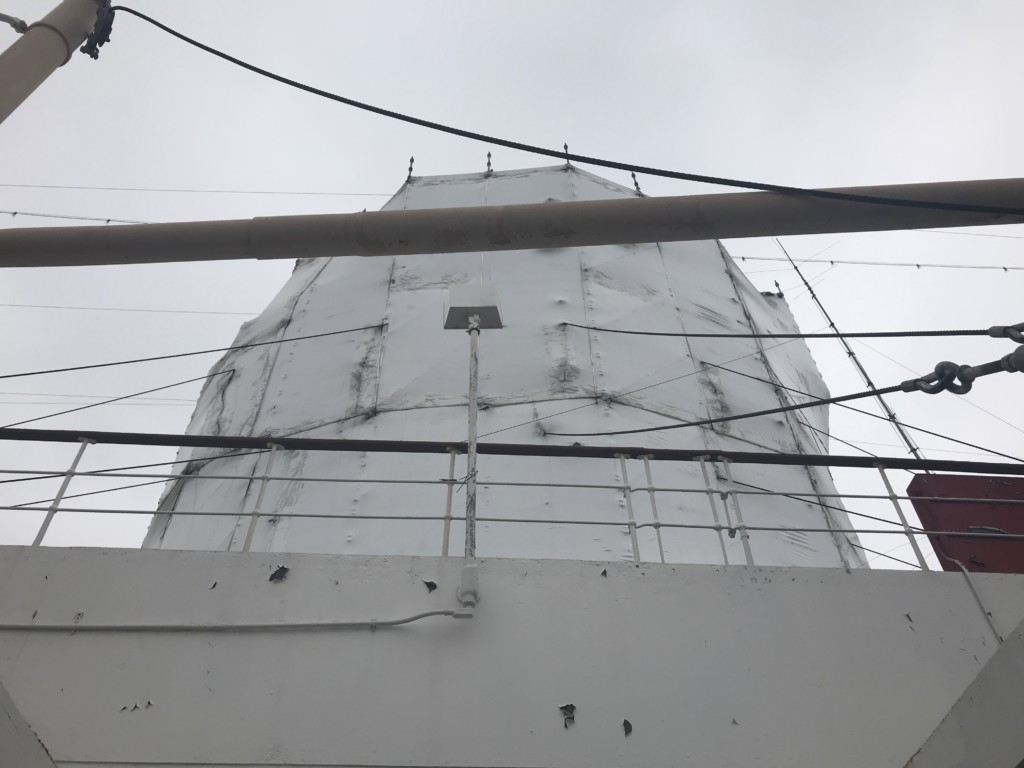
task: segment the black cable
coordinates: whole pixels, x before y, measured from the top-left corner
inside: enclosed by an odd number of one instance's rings
[[[477,436],[482,438],[521,427],[530,425],[575,411],[595,406],[603,400],[598,399],[571,408],[504,427]],[[608,399],[615,399],[620,398],[666,384],[671,383],[697,375],[700,370],[695,370],[687,373],[630,390],[619,392],[612,395],[608,395]],[[761,354],[764,352],[784,346],[795,341],[791,339],[731,359],[723,362],[731,363]]]
[[[692,333],[625,330],[597,327],[565,322],[560,325],[600,332],[635,335],[667,337],[706,338],[784,339],[816,339],[934,337],[973,336],[989,336],[988,329],[954,330],[889,331],[846,333],[788,333]]]
[[[382,323],[369,326],[275,340],[256,342],[248,344],[158,356],[54,369],[0,375],[0,379],[6,379],[76,371],[179,358],[220,352],[231,351],[256,347],[293,342],[382,328]]]
[[[203,462],[204,466],[212,461],[226,458],[241,457],[266,453],[269,449],[229,453],[207,458],[198,458],[103,469],[79,474],[83,476],[102,478],[104,473],[121,472],[129,470]],[[104,489],[67,495],[63,496],[64,499],[76,498],[112,492],[168,482],[175,478],[163,478],[153,481],[120,486]],[[27,480],[37,480],[64,477],[64,473],[9,480],[0,482],[17,482]],[[54,499],[50,498],[11,505],[15,507],[21,507],[52,503]]]
[[[867,450],[862,447],[831,434],[827,431],[815,427],[803,419],[797,418],[799,423],[806,428],[823,435],[831,440],[834,440],[874,458],[877,458],[877,454]],[[821,443],[819,438],[819,444]]]
[[[20,216],[71,220],[75,220],[101,222],[108,224],[114,223],[121,224],[143,224],[154,223],[144,221],[76,215],[43,213],[37,212],[5,210],[0,210],[0,214],[4,214],[9,215],[13,218]]]
[[[4,425],[0,429],[5,429],[88,409],[117,402],[139,396],[180,386],[199,381],[203,381],[221,375],[234,373],[234,368],[214,373],[135,393],[83,405],[73,408]]]
[[[816,496],[813,491],[804,496],[776,492],[770,489],[747,483],[733,480],[733,482],[737,485],[800,502],[830,510],[865,518],[888,525],[899,527],[901,523],[868,514],[847,509],[843,507],[821,501],[819,498],[811,499],[810,496]],[[924,529],[908,525],[907,527],[916,532],[920,532]]]
[[[871,560],[875,559],[878,557],[883,557],[911,567],[915,569],[921,570],[921,566],[883,552],[879,552],[859,544],[852,542],[848,542],[850,545],[875,555],[876,557],[866,561],[866,564],[870,564]],[[901,548],[898,547],[891,551]]]
[[[884,262],[860,260],[838,259],[809,259],[800,263],[801,267],[806,264],[817,265],[817,264],[834,266],[841,265],[888,267],[957,269],[980,270],[1000,270],[1004,272],[1017,271],[1024,271],[1024,266],[1012,266],[981,264],[946,264],[934,262]],[[779,257],[757,256],[734,256],[734,259],[741,261],[767,261],[788,263],[787,259]],[[763,270],[746,274],[761,274],[772,272],[790,271],[787,268],[777,270]],[[981,234],[979,233],[964,233],[968,234]]]
[[[185,35],[136,10],[122,6],[113,6],[112,11],[123,11],[147,22],[186,43],[250,71],[294,88],[359,109],[393,119],[460,137],[534,154],[608,168],[666,178],[791,195],[858,203],[939,210],[972,212],[999,215],[1024,216],[1024,208],[976,205],[872,196],[825,190],[818,190],[672,171],[579,155],[564,151],[553,150],[481,134],[403,114],[341,96],[285,77],[248,63]]]
[[[108,468],[92,471],[98,473],[122,472],[130,470],[143,469],[180,464],[188,464],[194,462],[211,462],[219,459],[261,454],[267,452],[268,448],[259,450],[239,452],[232,452],[206,458],[194,458],[144,464]],[[59,478],[65,477],[65,472],[54,472],[56,473],[10,479],[0,480],[0,484],[7,484]],[[30,503],[49,503],[52,499]]]
[[[223,189],[159,188],[69,185],[39,184],[0,183],[0,187],[7,188],[53,189],[64,190],[108,191],[129,192],[172,193],[219,194],[296,196],[393,197],[391,193],[308,191],[249,190]]]
[[[809,282],[783,245],[777,236],[774,241],[788,261],[805,287],[815,305],[834,333],[840,334],[836,324]],[[880,393],[874,397],[878,405],[885,414],[894,430],[915,458],[924,459],[923,455],[913,439],[901,426],[899,418]],[[850,362],[859,374],[867,387],[873,389],[875,385],[867,371],[860,361],[852,347],[845,337],[839,334],[836,338],[847,354]],[[947,375],[942,388],[953,391],[952,384]],[[963,394],[972,387],[966,381],[963,385],[964,389],[958,393]],[[930,393],[934,394],[937,390],[931,389]]]
[[[826,405],[836,404],[847,401],[888,394],[903,391],[899,384],[881,389],[873,389],[855,393],[770,409],[728,416],[656,427],[600,432],[574,433],[553,432],[545,431],[546,435],[571,437],[595,437],[645,433],[670,430],[691,427],[697,427],[781,413]]]
[[[991,454],[997,456],[1024,463],[1023,459],[972,443],[901,421],[902,425],[906,428]],[[794,388],[779,384],[763,378],[731,369],[721,365],[710,363],[705,363],[706,365],[720,369],[730,373],[784,389],[799,394],[810,397],[815,395]],[[840,407],[889,423],[889,419],[881,415],[839,402]],[[845,441],[833,438],[845,443]]]
[[[47,309],[118,312],[171,314],[208,315],[253,317],[259,313],[244,312],[210,311],[164,309],[136,308],[100,307],[63,305],[49,305],[14,303],[0,303],[0,307],[15,308],[32,308]]]
[[[169,482],[166,478],[156,480],[104,489],[73,494],[67,494],[62,497],[62,500],[77,498],[101,494],[136,488]],[[13,508],[29,507],[52,503],[54,499],[46,499],[10,505]],[[111,513],[117,513],[119,510],[110,510]],[[159,514],[156,509],[153,514]]]

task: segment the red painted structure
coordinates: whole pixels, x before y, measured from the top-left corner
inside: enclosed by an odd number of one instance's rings
[[[1000,533],[1024,535],[1024,478],[967,475],[928,474],[915,476],[908,487],[908,493],[924,528],[933,531],[952,531],[976,533]],[[967,570],[994,573],[1024,573],[1024,540],[1003,540],[995,538],[942,536],[928,536],[942,566],[946,571],[960,571],[953,559],[960,561]]]

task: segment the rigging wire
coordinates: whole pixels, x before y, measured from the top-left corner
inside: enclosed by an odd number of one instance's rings
[[[822,501],[819,497],[814,500],[808,497],[814,496],[813,491],[805,496],[776,492],[771,489],[752,484],[734,480],[735,485],[770,494],[830,510],[849,514],[900,528],[901,523],[865,513],[849,510],[844,507]],[[924,529],[913,526],[908,526],[912,531],[919,532]]]
[[[98,473],[120,472],[133,470],[202,462],[208,463],[219,459],[239,457],[261,454],[266,452],[270,449],[262,449],[253,451],[231,452],[206,458],[193,458],[116,467],[110,467],[93,472]],[[35,475],[27,477],[0,480],[0,484],[22,483],[48,479],[61,478],[65,476],[66,472],[55,472],[51,474]],[[49,503],[52,499],[42,501],[30,503]]]
[[[975,270],[997,270],[1005,272],[1016,271],[1024,271],[1024,266],[993,265],[987,264],[947,264],[936,262],[891,262],[843,259],[811,259],[801,262],[801,264],[817,264],[892,267],[929,268]],[[768,256],[734,256],[740,261],[762,261],[788,263],[785,258]],[[765,270],[746,274],[761,274],[771,272],[789,271],[787,268],[777,270]]]
[[[258,190],[218,189],[168,188],[100,186],[40,184],[0,183],[0,188],[20,188],[66,190],[108,191],[127,192],[172,193],[217,194],[296,196],[327,196],[350,197],[392,197],[391,193],[358,192],[304,191]]]
[[[80,474],[101,478],[104,473],[141,469],[180,464],[188,464],[194,462],[203,462],[204,466],[215,460],[227,458],[243,457],[251,455],[258,455],[269,452],[269,449],[228,453],[206,459],[189,459],[121,467],[108,468]],[[165,483],[174,478],[162,478],[157,480],[73,494],[66,494],[61,498],[68,499],[96,495],[152,485]],[[50,479],[65,477],[64,473],[1,481],[7,483],[28,480]],[[55,500],[51,498],[10,505],[16,508],[51,503]],[[160,510],[154,510],[154,514],[161,514]]]
[[[87,399],[91,399],[95,400],[113,397],[113,395],[57,393],[42,392],[0,391],[0,396],[21,396],[44,397],[57,397]],[[154,401],[170,401],[182,403],[194,404],[196,399],[192,398],[158,397],[158,398],[138,397],[137,400]],[[16,401],[11,401],[11,404],[16,404]]]
[[[910,542],[905,542],[898,547],[894,547],[888,552],[880,552],[877,550],[866,547],[862,544],[855,544],[852,542],[847,542],[851,547],[855,547],[871,553],[875,557],[871,557],[864,561],[864,565],[869,565],[881,557],[908,565],[916,570],[921,570],[921,564],[902,559],[891,555],[888,553],[910,546]]]
[[[1012,239],[1024,239],[1024,235],[1015,235],[991,233],[967,232],[950,230],[928,229],[914,229],[909,231],[933,234],[938,234],[966,236]]]
[[[897,551],[911,545],[911,541],[906,541],[902,543],[882,552],[871,550],[876,556],[867,560],[867,565],[880,557],[885,557],[905,564],[910,565],[916,569],[920,569],[920,565],[904,561],[898,558],[892,557],[889,553]],[[934,552],[929,552],[924,555],[926,559],[930,556],[934,556]]]
[[[0,214],[4,214],[9,215],[13,218],[20,216],[69,220],[75,220],[99,222],[109,224],[150,224],[154,222],[113,218],[96,217],[77,215],[22,211],[6,210],[0,210]]]
[[[599,398],[592,401],[561,411],[531,419],[479,435],[482,438],[521,427],[537,424],[544,420],[598,405],[606,398]],[[691,377],[696,375],[700,372],[696,370],[631,390],[620,392],[613,395],[608,395],[606,399],[613,399],[620,398],[659,386]],[[795,338],[768,347],[745,354],[723,362],[729,364],[760,354],[765,351],[777,348],[793,342]]]
[[[833,332],[837,334],[839,342],[847,353],[851,363],[861,376],[866,385],[871,389],[875,386],[866,370],[857,357],[851,345],[841,336],[833,320],[799,268],[781,242],[780,238],[774,238],[776,243],[804,284],[812,299]],[[877,403],[888,418],[896,432],[914,457],[920,460],[925,459],[916,444],[901,426],[898,417],[885,400],[882,392],[877,392],[874,396]]]
[[[154,485],[167,483],[169,479],[160,479],[156,480],[119,486],[112,488],[62,495],[62,500],[85,497]],[[51,498],[9,505],[15,509],[23,507],[28,507],[52,503],[54,499]],[[119,510],[109,510],[110,513],[117,514]],[[160,514],[160,510],[154,510],[153,514]]]
[[[924,428],[906,423],[902,425],[909,429],[982,451],[986,453],[1024,463],[1024,459],[1004,453]],[[776,383],[760,377],[734,370],[718,364],[706,363],[706,365],[723,370],[730,373],[784,389],[804,396],[815,397],[811,393]],[[840,407],[877,419],[888,422],[889,420],[884,416],[839,402]]]
[[[789,195],[895,207],[972,212],[1000,215],[1024,216],[1024,208],[966,204],[874,196],[827,190],[819,190],[667,170],[579,155],[566,151],[554,150],[482,134],[407,115],[358,101],[296,81],[246,62],[188,36],[134,9],[122,6],[112,6],[111,11],[122,11],[143,20],[178,39],[201,50],[259,75],[311,94],[392,119],[453,135],[511,149],[558,159],[653,176],[738,188],[780,193]]]
[[[8,379],[93,369],[180,358],[220,352],[231,351],[307,340],[382,328],[382,324],[361,327],[281,339],[264,341],[226,347],[149,357],[61,368],[0,375],[0,379]]]
[[[1024,429],[992,412],[969,399],[957,398],[962,402],[984,413],[1005,425],[1015,430],[1024,434]],[[863,341],[859,339],[857,341],[868,349],[883,357],[906,370],[912,373],[916,376],[917,374],[913,369]]]
[[[615,329],[596,327],[566,322],[561,325],[600,332],[663,337],[709,338],[766,339],[823,339],[931,337],[974,336],[989,336],[988,329],[954,330],[917,330],[841,333],[837,332],[827,333],[708,333],[662,332]]]
[[[127,402],[113,403],[119,405],[141,407],[186,407],[195,405],[195,401],[185,402],[173,402],[159,401],[154,398],[152,402]],[[60,401],[28,401],[0,400],[0,404],[7,405],[30,406],[39,406],[46,405],[50,406],[59,405],[70,405],[74,402]]]
[[[144,395],[200,381],[204,381],[220,375],[233,374],[236,369],[228,369],[199,377],[191,378],[186,380],[134,393],[92,403],[82,405],[69,409],[4,425],[0,429],[6,429],[51,418],[126,400],[137,396]]]
[[[788,412],[827,405],[837,404],[848,401],[870,397],[876,397],[902,391],[900,384],[880,389],[870,389],[865,391],[834,397],[817,399],[804,403],[795,403],[791,405],[727,416],[661,426],[597,432],[570,433],[545,431],[546,435],[569,437],[596,437],[646,433],[709,425]]]
[[[72,310],[143,313],[174,314],[212,315],[234,316],[253,317],[259,313],[217,311],[184,310],[166,309],[136,308],[102,307],[59,305],[29,304],[21,303],[0,303],[0,307]]]

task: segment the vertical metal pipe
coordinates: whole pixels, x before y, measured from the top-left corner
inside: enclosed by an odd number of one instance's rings
[[[732,500],[736,513],[737,525],[744,551],[747,566],[755,565],[749,541],[749,533],[744,521],[738,495],[733,492],[735,489],[735,483],[732,476],[729,459],[721,459],[729,485],[729,496]]]
[[[480,319],[478,315],[472,315],[469,319],[468,331],[470,342],[468,413],[467,462],[465,540],[465,556],[467,560],[475,559],[476,550],[477,462],[478,375],[478,351],[479,347]]]
[[[998,644],[1001,645],[1004,643],[1004,638],[996,626],[993,615],[988,609],[979,592],[978,592],[969,572],[961,561],[947,555],[943,552],[941,547],[936,547],[936,554],[957,565],[962,574],[975,601],[983,615]]]
[[[60,486],[32,543],[33,547],[39,547],[54,517],[70,483],[76,472],[79,463],[88,445],[96,443],[96,441],[88,438],[80,438],[80,446]]]
[[[715,491],[712,487],[706,464],[707,456],[698,457],[705,485],[705,490],[710,506],[714,522],[716,526],[721,526],[721,522],[718,514],[717,507],[714,496]],[[728,565],[729,563],[725,541],[720,528],[716,532],[718,537],[723,557],[723,564]],[[727,505],[723,505],[729,527],[731,528],[731,521],[728,521],[729,514]]]
[[[443,528],[442,557],[447,557],[449,553],[450,529],[452,518],[452,506],[455,484],[455,471],[457,450],[454,448],[449,449],[450,456],[449,469],[447,483],[447,489]]]
[[[655,528],[659,552],[660,562],[665,564],[665,558],[663,546],[661,530],[650,466],[650,455],[643,455],[642,458],[644,466],[647,483],[647,487]]]
[[[256,501],[252,511],[251,516],[242,551],[247,553],[250,549],[264,498],[266,489],[272,470],[277,451],[279,446],[271,442],[270,447],[271,451],[263,474],[261,478],[260,485]]]
[[[636,524],[631,497],[632,491],[629,480],[625,454],[620,454],[616,457],[619,458],[622,475],[622,491],[625,501],[627,513],[627,524],[631,539],[632,555],[634,563],[640,563],[639,549]]]
[[[26,32],[0,55],[0,124],[4,121],[24,100],[58,68],[67,62],[93,29],[96,20],[98,4],[97,0],[64,0],[41,20],[29,26]]]
[[[922,570],[926,571],[930,570],[916,539],[910,527],[894,490],[888,478],[884,465],[880,464],[876,464],[890,499],[893,505],[904,531],[913,549]]]

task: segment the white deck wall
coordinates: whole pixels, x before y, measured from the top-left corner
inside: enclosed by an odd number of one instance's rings
[[[960,574],[829,569],[649,565],[580,561],[493,560],[481,564],[481,602],[475,619],[432,618],[397,629],[276,632],[88,632],[88,625],[344,621],[393,618],[453,606],[459,559],[0,548],[0,624],[73,624],[79,632],[0,631],[0,679],[61,767],[207,766],[630,766],[901,768],[918,751],[997,649],[996,640]],[[976,574],[977,589],[1005,635],[1024,618],[1024,576]],[[1019,728],[1019,712],[995,713],[993,728]],[[576,723],[566,730],[558,705],[576,704]],[[280,562],[292,569],[279,584],[267,579]],[[623,718],[634,727],[626,738]]]

